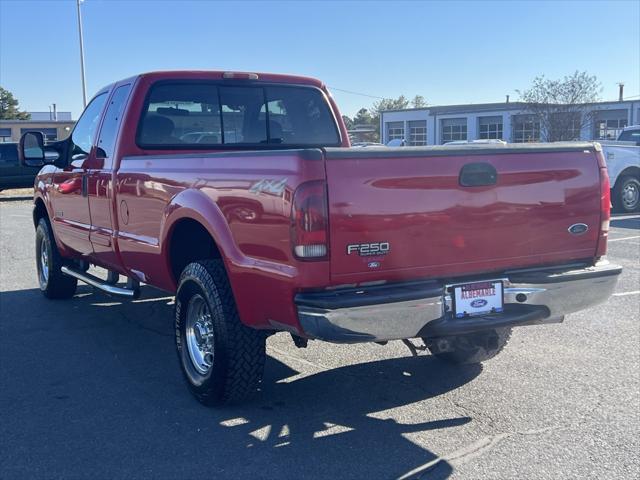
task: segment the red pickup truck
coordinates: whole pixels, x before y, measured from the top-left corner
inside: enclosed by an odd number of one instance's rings
[[[46,145],[38,132],[25,133],[19,146],[22,163],[41,168],[35,182],[33,221],[36,228],[36,262],[40,288],[47,298],[71,298],[79,280],[114,295],[137,297],[141,282],[175,294],[175,330],[178,358],[190,389],[200,401],[208,405],[239,401],[254,392],[262,379],[267,335],[286,330],[301,348],[311,339],[342,343],[404,341],[413,352],[426,349],[446,362],[477,363],[495,356],[505,345],[513,326],[561,322],[565,315],[605,301],[613,291],[622,268],[605,261],[609,219],[609,182],[600,146],[592,143],[468,145],[397,148],[351,148],[342,118],[325,85],[311,78],[270,74],[188,71],[147,73],[123,80],[100,90],[85,109],[68,140]],[[107,269],[106,279],[87,272],[91,264]]]

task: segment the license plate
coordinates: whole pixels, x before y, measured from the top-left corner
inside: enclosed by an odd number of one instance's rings
[[[501,281],[491,281],[487,282],[480,282],[454,286],[454,295],[453,310],[456,318],[462,318],[466,316],[474,316],[503,311],[503,285]]]

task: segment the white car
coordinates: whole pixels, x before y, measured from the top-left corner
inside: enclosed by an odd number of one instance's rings
[[[626,213],[640,212],[640,124],[624,128],[616,141],[600,141],[606,161],[611,185],[611,200],[615,211]]]
[[[352,145],[350,146],[356,148],[375,147],[384,147],[385,145],[381,143],[373,142],[358,142],[350,144]]]
[[[208,143],[215,144],[220,143],[219,136],[214,132],[190,132],[181,136],[179,139],[185,143]]]
[[[466,145],[485,145],[489,144],[502,145],[507,145],[507,142],[499,139],[478,139],[474,140],[459,140],[447,142],[444,144],[445,146]]]

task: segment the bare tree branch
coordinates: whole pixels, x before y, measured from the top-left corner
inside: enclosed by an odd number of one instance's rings
[[[576,71],[570,76],[566,76],[562,79],[553,80],[540,76],[535,78],[531,87],[523,91],[517,90],[523,102],[527,104],[526,110],[540,123],[541,133],[547,141],[558,141],[575,140],[579,138],[581,129],[593,124],[593,113],[589,105],[599,100],[599,95],[602,89],[600,84],[596,77],[583,72]]]

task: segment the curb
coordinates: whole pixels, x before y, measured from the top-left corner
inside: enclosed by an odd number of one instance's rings
[[[0,196],[0,202],[19,201],[31,200],[34,198],[31,196]]]

